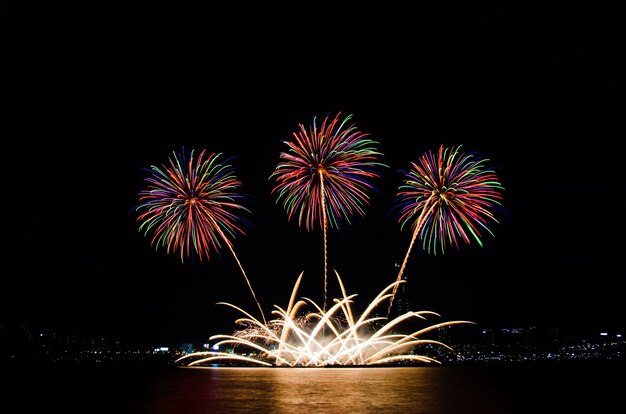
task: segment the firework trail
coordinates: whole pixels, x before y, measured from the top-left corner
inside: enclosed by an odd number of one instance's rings
[[[459,248],[460,242],[467,244],[474,240],[482,247],[481,237],[484,232],[492,233],[488,226],[489,221],[498,222],[492,212],[494,208],[500,206],[502,187],[495,172],[485,166],[487,159],[482,158],[475,153],[464,153],[460,151],[460,146],[448,148],[441,145],[437,153],[429,151],[422,155],[417,162],[411,162],[411,169],[404,173],[404,179],[398,190],[395,207],[399,212],[400,227],[411,226],[413,230],[411,241],[397,277],[397,281],[401,280],[409,255],[418,236],[421,241],[423,250],[435,254],[439,251],[443,254],[447,245]],[[389,315],[397,288],[396,284],[389,304],[388,313]]]
[[[369,139],[369,134],[359,131],[351,122],[351,114],[342,119],[340,112],[333,117],[327,114],[319,127],[314,116],[312,124],[307,129],[303,124],[299,124],[299,130],[293,133],[293,141],[284,141],[289,148],[287,152],[281,152],[279,162],[275,170],[269,177],[277,182],[272,192],[283,205],[287,212],[289,221],[297,219],[299,225],[309,231],[319,228],[323,229],[324,249],[324,296],[323,309],[326,309],[327,283],[327,227],[340,229],[340,222],[344,220],[350,223],[353,216],[364,217],[364,208],[369,202],[369,192],[373,187],[370,180],[381,177],[377,170],[385,165],[378,161],[381,154],[374,149],[376,141]]]
[[[140,222],[139,231],[147,235],[152,232],[151,245],[156,248],[163,246],[168,254],[178,252],[183,263],[186,257],[197,256],[201,261],[205,258],[210,261],[211,253],[219,251],[223,243],[229,248],[236,261],[261,312],[261,317],[265,320],[263,312],[248,278],[233,248],[231,240],[238,234],[245,234],[241,226],[244,221],[238,213],[250,211],[239,202],[247,198],[245,194],[239,192],[241,185],[234,172],[234,168],[228,164],[228,160],[220,161],[221,153],[206,154],[204,149],[195,159],[193,149],[187,157],[183,149],[180,154],[169,158],[169,164],[161,167],[151,166],[151,174],[145,178],[148,187],[139,192],[139,204],[135,209],[140,213],[136,220]]]

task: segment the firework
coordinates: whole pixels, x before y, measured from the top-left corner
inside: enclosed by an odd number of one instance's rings
[[[151,166],[151,174],[145,178],[147,188],[139,192],[139,205],[135,208],[138,212],[139,231],[147,235],[152,232],[151,245],[156,248],[163,246],[168,254],[178,252],[182,262],[187,257],[198,257],[201,262],[205,258],[210,261],[211,254],[218,252],[224,244],[228,247],[236,260],[242,273],[263,316],[262,310],[257,300],[248,278],[233,248],[232,240],[239,234],[245,234],[241,225],[245,222],[239,213],[249,211],[241,202],[248,197],[240,191],[241,184],[228,160],[221,161],[222,154],[218,153],[207,154],[203,149],[196,159],[193,150],[187,155],[183,150],[178,156],[175,152],[169,159],[169,164],[161,167]]]
[[[412,239],[396,280],[401,280],[408,258],[416,238],[420,238],[422,249],[434,254],[445,252],[446,246],[453,246],[458,249],[461,243],[470,244],[472,240],[482,246],[481,238],[485,232],[493,235],[488,226],[489,222],[498,222],[492,211],[500,205],[502,185],[494,171],[485,166],[489,160],[481,157],[476,153],[464,153],[460,151],[460,146],[448,148],[441,145],[437,153],[429,151],[422,155],[417,162],[411,162],[411,169],[404,173],[404,179],[398,190],[395,207],[399,212],[399,220],[401,228],[412,227]],[[389,312],[396,291],[395,287],[389,305]]]
[[[323,229],[324,245],[324,310],[326,306],[327,276],[327,227],[339,229],[342,221],[350,223],[353,216],[364,216],[364,207],[370,202],[369,193],[373,188],[371,180],[379,177],[378,168],[385,165],[379,162],[380,153],[375,150],[376,141],[371,140],[368,134],[360,131],[351,122],[351,114],[343,118],[339,112],[334,117],[326,116],[319,127],[314,116],[312,124],[308,129],[299,123],[299,130],[293,133],[293,141],[287,141],[288,151],[281,153],[279,162],[271,177],[277,182],[272,192],[283,205],[287,212],[289,221],[297,220],[299,225],[309,231],[319,228]]]
[[[308,298],[295,301],[302,274],[298,278],[286,309],[276,306],[272,313],[278,317],[267,323],[262,323],[237,306],[227,303],[221,303],[239,311],[245,316],[236,321],[243,329],[231,335],[214,335],[209,340],[217,340],[216,347],[230,346],[243,349],[247,352],[206,351],[187,354],[176,361],[191,366],[209,363],[241,363],[266,366],[310,367],[331,366],[356,366],[379,365],[402,362],[440,363],[433,356],[416,354],[415,349],[421,346],[438,346],[450,350],[449,346],[440,341],[424,338],[429,333],[440,328],[457,324],[473,324],[473,322],[460,320],[443,322],[412,330],[407,335],[398,332],[411,321],[425,321],[430,316],[439,317],[436,313],[428,311],[410,311],[391,320],[376,315],[374,310],[391,297],[389,291],[403,281],[393,283],[387,287],[369,304],[364,312],[357,318],[352,308],[353,301],[357,295],[348,295],[339,274],[335,272],[342,292],[342,298],[334,300],[334,305],[327,311]],[[315,311],[304,313],[307,304],[312,305]]]

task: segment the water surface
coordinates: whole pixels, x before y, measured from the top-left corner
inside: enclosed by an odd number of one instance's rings
[[[215,367],[197,368],[172,367],[162,368],[27,368],[11,373],[5,404],[16,404],[17,409],[4,412],[48,412],[185,414],[230,413],[287,413],[301,414],[324,413],[484,413],[587,412],[620,412],[624,407],[619,397],[625,388],[624,363],[578,363],[366,368],[219,368]]]

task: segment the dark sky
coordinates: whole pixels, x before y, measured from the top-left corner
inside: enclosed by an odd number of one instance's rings
[[[1,321],[64,326],[155,342],[201,340],[217,333],[230,333],[239,314],[215,303],[230,302],[259,315],[240,271],[229,250],[220,251],[209,263],[186,263],[153,248],[139,231],[133,211],[147,166],[165,163],[173,151],[200,149],[236,157],[233,164],[251,200],[250,228],[233,245],[267,316],[276,304],[285,308],[298,274],[305,272],[299,294],[321,302],[323,291],[322,232],[309,233],[288,222],[286,212],[272,199],[270,176],[297,125],[336,112],[352,115],[356,126],[378,142],[387,168],[364,218],[328,236],[328,265],[339,272],[349,293],[357,293],[356,304],[365,305],[397,277],[394,263],[403,259],[411,239],[389,212],[400,180],[399,170],[438,145],[461,145],[490,159],[504,186],[504,208],[482,248],[474,244],[436,257],[413,249],[406,272],[414,310],[433,310],[446,319],[469,319],[485,327],[541,325],[623,330],[623,214],[624,65],[620,58],[624,38],[617,8],[525,9],[426,11],[412,20],[401,11],[363,20],[324,14],[311,22],[292,19],[261,20],[209,10],[173,10],[158,6],[68,9],[6,6],[7,33],[5,95],[3,209],[5,242],[2,251]],[[329,296],[338,296],[336,280],[329,278]]]

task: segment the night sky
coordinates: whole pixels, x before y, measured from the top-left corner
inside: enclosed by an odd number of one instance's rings
[[[382,23],[353,17],[349,25],[339,16],[305,24],[298,19],[266,22],[229,17],[231,24],[215,25],[224,17],[216,12],[170,11],[158,6],[79,10],[6,7],[9,25],[5,83],[3,142],[3,235],[0,322],[66,327],[147,342],[203,340],[216,333],[231,333],[240,314],[216,302],[231,302],[259,316],[244,279],[229,250],[220,251],[208,262],[187,262],[150,247],[150,241],[139,232],[134,209],[148,167],[165,163],[175,150],[205,150],[235,157],[232,163],[250,199],[247,232],[233,244],[267,317],[275,305],[286,307],[297,276],[305,272],[299,295],[321,302],[323,295],[323,233],[308,232],[287,221],[287,214],[270,193],[273,183],[268,179],[297,126],[336,112],[352,114],[355,125],[375,140],[387,166],[363,218],[328,235],[328,268],[338,270],[349,293],[358,293],[355,305],[365,305],[397,277],[395,263],[403,261],[411,233],[402,231],[391,209],[402,171],[426,151],[453,144],[488,158],[503,184],[503,208],[481,248],[475,243],[436,257],[413,248],[406,271],[413,310],[437,311],[443,318],[472,320],[482,327],[523,326],[564,326],[591,330],[624,329],[623,210],[624,71],[622,30],[616,10],[581,7],[569,10],[504,9],[468,15],[459,10],[445,17],[407,16],[399,9]],[[334,277],[329,272],[329,297],[340,295]]]

